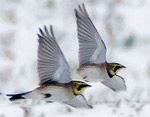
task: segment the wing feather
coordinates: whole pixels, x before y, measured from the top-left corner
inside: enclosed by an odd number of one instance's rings
[[[97,31],[89,16],[83,3],[81,8],[80,4],[79,7],[78,5],[79,10],[75,9],[75,13],[77,21],[78,36],[79,44],[79,59],[80,65],[87,63],[94,63],[98,64],[103,63],[106,61],[106,48],[104,43]]]
[[[126,90],[126,84],[124,78],[123,78],[120,76],[116,75],[112,78],[108,78],[110,79],[103,82],[102,83],[114,91]]]
[[[81,94],[77,96],[71,100],[64,102],[64,103],[72,106],[76,108],[94,108],[92,106],[88,104],[87,99],[86,101],[85,97]]]
[[[42,84],[48,81],[55,80],[53,81],[64,82],[69,82],[71,80],[70,77],[70,68],[61,50],[56,41],[52,26],[50,26],[50,33],[48,30],[46,26],[44,26],[44,30],[43,30],[40,28],[39,30],[40,34],[38,34],[39,41],[38,54],[38,72],[40,79],[40,84]]]

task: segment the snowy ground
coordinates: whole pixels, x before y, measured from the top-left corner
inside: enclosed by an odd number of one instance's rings
[[[148,117],[150,114],[150,56],[149,52],[150,50],[150,13],[149,15],[150,7],[150,0],[125,0],[127,1],[119,0],[88,0],[84,1],[86,7],[88,12],[101,35],[108,49],[107,56],[108,61],[121,63],[127,67],[118,74],[124,77],[127,85],[127,91],[116,93],[99,83],[91,84],[94,86],[83,92],[89,102],[93,105],[94,109],[76,109],[59,103],[47,104],[44,102],[39,102],[36,104],[32,104],[29,99],[27,102],[19,104],[14,104],[8,101],[4,94],[9,93],[17,93],[31,90],[38,86],[39,81],[36,69],[37,55],[37,38],[38,28],[43,26],[52,24],[54,27],[54,31],[58,42],[72,69],[73,73],[72,77],[75,79],[80,78],[74,72],[78,65],[78,47],[76,23],[74,13],[74,8],[77,8],[77,5],[84,2],[80,0],[73,1],[67,0],[2,0],[0,2],[0,77],[0,92],[4,93],[0,97],[0,117],[45,117],[54,116],[65,117],[69,116],[74,117],[78,116],[81,117],[92,117],[90,116],[99,117],[133,117],[137,116],[144,117]]]

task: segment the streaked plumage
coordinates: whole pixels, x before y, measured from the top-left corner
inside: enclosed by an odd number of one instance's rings
[[[74,107],[81,107],[92,108],[92,106],[88,104],[88,103],[84,97],[81,93],[88,87],[90,87],[90,85],[80,81],[71,81],[70,74],[70,68],[63,54],[56,41],[55,36],[53,32],[52,26],[50,26],[50,33],[48,30],[45,25],[44,28],[44,32],[42,29],[38,29],[40,30],[40,34],[38,34],[39,39],[38,56],[38,72],[40,80],[40,86],[34,90],[29,92],[18,94],[14,94],[8,95],[6,96],[11,96],[10,100],[24,99],[43,100],[47,101],[48,102],[57,102],[64,103],[70,105]]]
[[[78,36],[79,44],[79,63],[80,63],[79,67],[77,71],[83,78],[85,81],[94,82],[102,82],[102,83],[110,88],[115,91],[124,90],[126,89],[126,87],[124,79],[120,76],[116,75],[122,68],[126,68],[122,65],[117,63],[108,63],[106,60],[106,47],[104,43],[96,29],[89,16],[83,3],[82,6],[78,5],[79,10],[75,9],[75,13],[77,21]]]

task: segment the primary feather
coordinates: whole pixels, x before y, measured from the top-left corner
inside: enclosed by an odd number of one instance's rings
[[[97,31],[88,14],[85,8],[84,4],[82,4],[82,8],[79,4],[79,10],[75,9],[75,13],[77,21],[78,36],[79,44],[79,57],[80,65],[87,63],[94,63],[98,64],[103,63],[106,61],[106,48],[104,43]]]
[[[38,58],[38,72],[40,79],[40,84],[42,84],[48,81],[56,81],[64,83],[65,82],[69,82],[71,80],[70,77],[70,68],[63,54],[56,41],[53,30],[52,26],[50,26],[50,30],[49,32],[46,26],[44,26],[44,33],[40,28],[40,34],[38,34],[39,40]]]

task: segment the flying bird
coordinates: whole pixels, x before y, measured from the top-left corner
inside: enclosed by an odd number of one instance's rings
[[[43,30],[41,28],[39,29],[40,33],[38,35],[39,40],[38,55],[38,72],[40,80],[39,87],[31,91],[23,93],[17,94],[9,94],[6,96],[10,96],[10,100],[13,101],[23,99],[42,100],[43,100],[49,103],[54,102],[58,102],[70,105],[74,107],[81,108],[83,107],[88,108],[92,108],[92,106],[88,104],[88,103],[83,95],[81,94],[86,88],[91,87],[89,84],[79,81],[75,81],[71,80],[70,75],[70,67],[65,58],[59,46],[56,41],[52,26],[51,25],[49,31],[45,25]]]
[[[100,36],[97,30],[91,20],[87,12],[84,4],[81,5],[83,6],[78,5],[78,9],[75,9],[75,13],[77,25],[78,34],[79,50],[79,68],[77,69],[77,73],[82,76],[83,79],[88,82],[100,82],[108,87],[114,91],[126,90],[126,86],[124,78],[116,74],[122,69],[126,67],[118,63],[111,63],[107,62],[106,57],[106,50],[107,50],[104,42]]]

